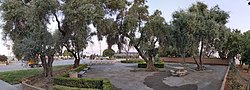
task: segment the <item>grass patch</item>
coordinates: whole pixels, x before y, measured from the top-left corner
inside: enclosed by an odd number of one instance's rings
[[[12,84],[17,84],[21,82],[22,80],[22,79],[30,77],[36,75],[40,75],[42,73],[42,69],[31,69],[29,70],[22,70],[12,71],[0,72],[0,79],[8,83],[14,85]]]
[[[0,79],[4,81],[13,85],[13,84],[17,84],[19,83],[24,79],[32,76],[41,75],[41,74],[43,70],[42,68],[37,68],[35,69],[24,70],[8,71],[4,72],[0,72]],[[69,65],[62,65],[60,66],[55,66],[53,67],[53,71],[56,71],[61,70],[65,68],[71,66]]]

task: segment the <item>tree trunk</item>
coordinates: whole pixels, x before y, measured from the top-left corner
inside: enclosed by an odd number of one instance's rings
[[[240,66],[242,69],[243,64],[242,60],[238,60],[240,61]]]
[[[78,51],[77,56],[75,55],[76,56],[75,59],[73,68],[75,68],[79,66],[80,62],[80,55]]]
[[[194,55],[193,58],[194,59],[197,66],[197,69],[201,67],[200,66],[198,62],[195,57]]]
[[[126,61],[128,61],[128,51],[126,51]]]
[[[70,52],[73,56],[75,58],[74,62],[73,67],[74,68],[78,67],[80,63],[80,58],[77,56],[79,56],[79,52],[76,56],[76,53],[72,52],[74,51],[68,50],[68,52]]]
[[[47,72],[48,70],[47,69],[48,65],[47,67],[46,57],[43,55],[41,55],[40,58],[42,63],[43,69],[43,73],[44,77],[47,77]]]
[[[184,65],[186,63],[185,60],[185,54],[182,54],[183,61]]]
[[[53,80],[52,82],[53,72],[52,74],[53,70],[52,64],[54,60],[53,55],[48,55],[48,60],[45,59],[47,58],[43,55],[41,55],[40,58],[42,62],[43,70],[43,74],[45,78],[46,76],[46,87],[45,85],[46,90],[52,90],[53,88],[52,89],[53,83],[52,84]]]
[[[53,73],[53,69],[52,64],[54,60],[53,55],[49,55],[48,58],[48,65],[47,69],[48,67],[47,74],[47,79],[46,90],[53,90],[53,79],[52,81]]]
[[[153,60],[152,62],[152,57],[151,59],[149,58],[146,63],[147,63],[147,70],[152,71],[156,71],[157,69],[154,65]]]
[[[249,72],[250,66],[250,65],[248,65],[247,74]]]
[[[200,65],[199,63],[200,67],[199,66],[198,70],[203,70],[205,68],[203,68],[202,55],[204,46],[203,43],[204,45],[203,39],[202,37],[201,44],[201,45],[199,57]]]
[[[156,71],[157,69],[154,64],[152,60],[148,60],[147,65],[147,70],[152,71]]]
[[[112,49],[112,45],[108,45],[108,49]]]
[[[144,60],[147,64],[147,69],[151,71],[153,71],[157,70],[153,63],[152,58],[153,57],[149,57],[149,59],[146,58],[146,57],[138,47],[134,46],[137,51],[139,54]],[[149,56],[150,56],[150,55],[149,54]]]
[[[80,59],[79,58],[75,58],[74,64],[73,67],[74,68],[78,67],[80,63]]]

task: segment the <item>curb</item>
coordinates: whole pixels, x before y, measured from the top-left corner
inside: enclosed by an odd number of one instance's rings
[[[230,67],[228,65],[226,73],[224,77],[224,79],[221,86],[220,90],[224,90],[225,89],[225,85],[227,80],[226,81],[229,71]]]
[[[33,86],[29,84],[26,83],[26,81],[23,81],[22,84],[22,89],[25,90],[46,90],[44,89],[39,87]]]

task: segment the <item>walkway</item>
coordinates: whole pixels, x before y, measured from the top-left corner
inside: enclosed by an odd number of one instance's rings
[[[0,86],[1,90],[18,90],[16,87],[9,84],[1,80],[0,81]]]
[[[108,78],[111,82],[116,88],[118,90],[220,90],[221,85],[227,68],[227,66],[210,65],[206,65],[207,69],[206,71],[195,71],[191,70],[196,67],[195,64],[187,64],[189,74],[185,76],[181,77],[175,77],[171,76],[169,70],[171,69],[170,67],[180,66],[180,64],[173,63],[169,63],[165,64],[165,68],[162,70],[166,70],[166,72],[148,72],[142,71],[132,72],[129,70],[134,70],[137,66],[137,64],[131,64],[115,63],[117,64],[103,65],[95,65],[91,66],[91,69],[87,72],[85,77],[98,78]]]

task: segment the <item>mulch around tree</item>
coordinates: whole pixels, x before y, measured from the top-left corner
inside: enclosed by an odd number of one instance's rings
[[[30,83],[31,85],[42,88],[45,88],[47,83],[46,82],[47,79],[45,79],[47,78],[41,75],[38,76],[36,76],[32,77],[32,83]],[[53,71],[53,76],[58,76],[64,74],[68,71],[72,69],[72,67],[66,67],[66,68],[61,70],[55,71]]]
[[[155,90],[197,90],[198,88],[199,87],[195,84],[188,84],[180,86],[170,86],[163,83],[163,79],[167,77],[170,77],[171,76],[170,73],[162,72],[158,72],[157,74],[156,72],[153,76],[149,76],[144,79],[145,83],[144,81],[144,84],[151,88]]]

